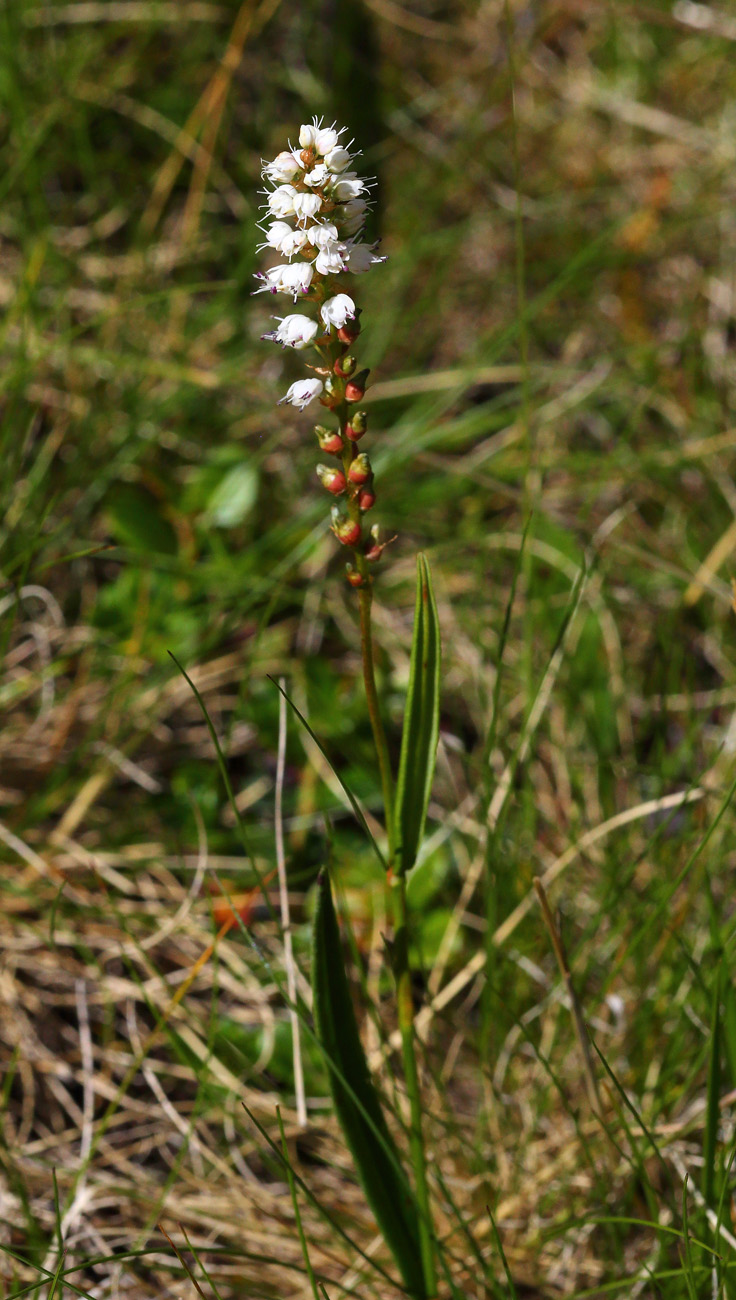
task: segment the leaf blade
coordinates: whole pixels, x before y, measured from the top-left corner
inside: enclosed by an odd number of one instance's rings
[[[440,645],[439,622],[429,566],[425,556],[421,552],[417,558],[417,588],[409,683],[403,728],[395,811],[396,875],[410,871],[416,860],[423,831],[434,772],[439,731]]]
[[[387,1126],[379,1098],[372,1081],[359,1035],[343,960],[340,936],[328,874],[323,870],[318,880],[318,895],[314,923],[312,978],[315,1028],[329,1071],[330,1089],[337,1118],[354,1161],[361,1184],[383,1236],[393,1255],[410,1294],[420,1300],[425,1295],[417,1214],[410,1188],[403,1174],[399,1155]]]

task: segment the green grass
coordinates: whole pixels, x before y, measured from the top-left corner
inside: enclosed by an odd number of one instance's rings
[[[356,605],[327,527],[310,419],[275,405],[301,367],[261,341],[271,304],[252,296],[260,163],[315,112],[346,122],[380,183],[373,231],[390,260],[360,281],[379,523],[398,537],[380,564],[375,616],[379,685],[395,771],[408,675],[417,549],[430,556],[443,638],[441,741],[423,859],[408,884],[442,1296],[629,1295],[679,1298],[734,1293],[731,1212],[735,1046],[732,782],[736,628],[730,606],[734,482],[732,34],[727,11],[649,6],[511,4],[516,137],[503,5],[258,5],[218,121],[205,96],[238,20],[238,4],[52,4],[7,0],[0,6],[0,347],[0,853],[2,860],[0,1296],[191,1294],[188,1267],[207,1297],[307,1295],[299,1219],[316,1288],[387,1300],[392,1274],[330,1111],[324,1062],[303,1037],[310,1128],[297,1132],[280,930],[263,905],[220,941],[176,1007],[170,1002],[218,930],[220,889],[243,896],[257,884],[227,799],[208,726],[170,651],[196,683],[220,743],[258,873],[272,870],[280,675],[330,761],[289,717],[284,812],[296,960],[306,977],[316,874],[330,857],[351,931],[367,1048],[400,1145],[407,1123],[383,939],[388,924],[381,872],[340,781],[361,800],[373,832],[382,802],[360,674]],[[532,885],[545,877],[602,1089],[602,1113],[590,1109],[576,1030]],[[523,552],[528,497],[537,504]],[[526,305],[519,300],[518,234]]]

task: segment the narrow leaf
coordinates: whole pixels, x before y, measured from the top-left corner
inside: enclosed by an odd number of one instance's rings
[[[404,720],[396,798],[395,828],[396,852],[395,874],[401,874],[410,870],[416,860],[423,831],[434,771],[439,730],[440,652],[439,623],[428,564],[425,555],[417,556],[417,591],[408,693]]]
[[[410,1294],[420,1300],[425,1295],[420,1251],[418,1219],[410,1188],[403,1174],[399,1156],[388,1129],[378,1096],[371,1079],[359,1035],[343,960],[340,936],[328,875],[322,871],[318,883],[318,894],[314,925],[312,978],[315,1027],[329,1069],[330,1087],[336,1114],[367,1198],[383,1236],[395,1259]]]
[[[720,1007],[722,992],[722,964],[719,963],[714,979],[712,993],[711,1030],[704,1140],[703,1145],[703,1165],[701,1189],[706,1206],[713,1208],[715,1200],[716,1160],[719,1114],[721,1028]]]

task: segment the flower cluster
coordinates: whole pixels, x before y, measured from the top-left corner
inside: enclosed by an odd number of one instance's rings
[[[307,366],[315,375],[292,383],[282,400],[302,409],[317,399],[337,417],[339,428],[331,430],[319,425],[315,430],[321,451],[338,459],[340,465],[319,465],[316,472],[325,490],[342,499],[332,507],[332,529],[339,541],[355,550],[355,564],[348,564],[348,579],[356,588],[369,582],[367,562],[378,559],[386,543],[379,543],[376,527],[365,540],[361,516],[376,502],[369,457],[355,446],[367,428],[367,413],[355,408],[364,395],[368,370],[359,371],[351,350],[360,333],[360,309],[343,287],[344,274],[363,273],[386,258],[376,255],[377,244],[361,242],[371,183],[358,176],[351,166],[356,155],[341,140],[346,128],[325,127],[317,118],[300,128],[298,149],[291,146],[261,168],[263,177],[273,188],[266,189],[265,241],[258,250],[269,248],[286,260],[255,277],[262,283],[255,292],[286,293],[298,302],[314,304],[317,317],[298,312],[275,318],[277,327],[261,337],[295,350],[314,349],[318,361]]]

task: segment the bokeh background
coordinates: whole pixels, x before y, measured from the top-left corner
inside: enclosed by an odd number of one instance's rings
[[[190,1296],[194,1291],[160,1221],[209,1295],[278,1297],[309,1293],[284,1170],[255,1121],[278,1143],[275,1106],[281,1104],[314,1266],[332,1295],[393,1296],[386,1260],[330,1113],[324,1069],[306,1042],[310,1128],[296,1126],[288,1019],[279,989],[282,939],[259,898],[201,705],[171,656],[189,673],[217,735],[256,866],[272,871],[280,676],[326,751],[290,719],[283,802],[297,958],[307,974],[312,881],[331,859],[352,941],[367,1042],[400,1124],[402,1104],[393,1057],[380,1049],[392,1027],[383,885],[336,774],[380,817],[380,795],[361,683],[356,612],[315,475],[314,419],[275,405],[302,363],[261,340],[275,301],[255,296],[261,168],[315,114],[347,125],[378,184],[370,231],[389,260],[358,281],[379,523],[397,538],[380,562],[375,613],[381,690],[392,752],[397,756],[411,633],[415,551],[432,561],[444,638],[441,745],[424,858],[410,886],[435,1194],[457,1294],[510,1295],[487,1207],[491,1206],[519,1295],[711,1295],[710,1260],[683,1247],[683,1203],[705,1238],[704,1197],[729,1224],[736,1016],[732,987],[734,834],[729,807],[736,725],[736,632],[729,585],[736,539],[734,332],[736,11],[688,0],[482,0],[301,0],[5,0],[0,7],[0,284],[2,359],[0,447],[0,849],[2,876],[0,1239],[3,1295]],[[563,982],[531,887],[545,877],[573,976]],[[227,910],[222,891],[237,895],[250,936],[236,928],[206,956]],[[580,1007],[596,1045],[586,1069],[569,1004]],[[732,1248],[716,1230],[721,1271]]]

